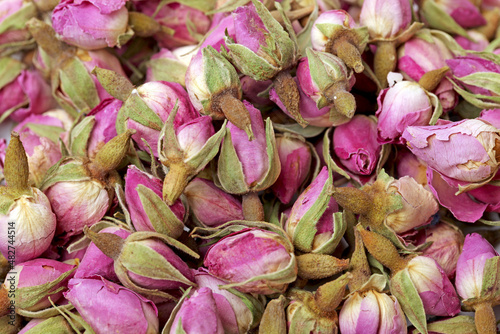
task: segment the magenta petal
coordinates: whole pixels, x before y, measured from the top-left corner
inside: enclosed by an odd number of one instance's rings
[[[261,49],[267,47],[266,38],[268,33],[266,27],[257,13],[252,3],[248,5],[240,7],[233,11],[233,14],[236,42],[248,48],[256,53]]]

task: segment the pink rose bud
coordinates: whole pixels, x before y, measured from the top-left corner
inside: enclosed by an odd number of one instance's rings
[[[380,37],[385,38],[394,37],[406,29],[411,24],[411,11],[410,2],[406,0],[368,0],[363,2],[360,17],[360,22],[362,26],[367,26],[371,37]]]
[[[340,225],[342,218],[338,212],[339,207],[335,200],[327,193],[333,182],[326,167],[323,167],[321,171],[318,175],[302,194],[300,194],[293,206],[285,225],[285,230],[290,237],[295,247],[304,252],[324,253],[329,254],[333,253],[343,234],[344,226]],[[336,228],[342,230],[340,231],[335,231]],[[308,233],[307,237],[303,234]],[[315,230],[314,234],[310,233]]]
[[[226,333],[235,334],[239,333],[236,321],[236,316],[233,310],[223,297],[214,293],[209,288],[203,287],[194,292],[194,293],[183,301],[181,306],[176,314],[169,332],[173,334],[181,332],[188,334],[205,333],[222,334]]]
[[[378,141],[381,143],[393,143],[402,144],[401,136],[407,126],[418,125],[428,125],[433,113],[433,109],[431,101],[425,90],[417,83],[406,81],[402,81],[389,88],[381,91],[378,98],[378,109],[376,113],[378,120],[377,126],[378,132]]]
[[[132,223],[137,231],[157,231],[147,213],[151,210],[159,210],[159,207],[153,207],[151,202],[146,200],[144,197],[148,193],[138,187],[140,185],[147,188],[161,200],[162,194],[162,182],[161,180],[138,169],[136,166],[130,165],[125,178],[125,197],[131,217]],[[170,208],[162,208],[162,210],[171,212],[182,225],[186,212],[184,206],[181,200],[177,200]]]
[[[288,204],[304,182],[308,175],[311,167],[312,154],[311,149],[307,144],[303,138],[287,135],[277,137],[276,143],[282,169],[278,178],[271,188],[278,199],[284,204]]]
[[[37,9],[34,3],[27,3],[22,0],[7,0],[0,2],[0,25],[2,28],[0,35],[0,45],[3,46],[16,45],[16,43],[28,41],[31,37],[24,25],[25,22],[37,15]],[[10,22],[15,22],[18,24],[13,24]]]
[[[313,49],[319,51],[323,51],[330,52],[326,49],[329,47],[328,43],[332,37],[326,35],[322,32],[328,28],[336,32],[340,32],[348,30],[356,27],[356,23],[354,19],[347,12],[343,10],[331,10],[323,12],[319,15],[314,24],[311,30],[311,41]]]
[[[56,216],[52,211],[51,204],[45,194],[36,188],[31,188],[30,193],[21,195],[13,200],[10,206],[5,206],[0,214],[0,250],[6,259],[13,253],[9,249],[15,248],[15,262],[19,263],[36,258],[48,249],[54,236],[56,229]]]
[[[177,2],[160,5],[161,1],[133,1],[138,11],[152,17],[161,25],[168,28],[173,29],[174,33],[171,35],[161,31],[154,35],[154,37],[162,48],[174,49],[173,48],[186,45],[197,44],[208,31],[210,26],[210,18],[201,11],[186,5]],[[161,6],[159,11],[157,11],[158,6]]]
[[[198,117],[199,115],[193,108],[190,102],[187,94],[180,84],[165,82],[147,82],[137,88],[136,92],[152,112],[151,115],[140,115],[151,120],[146,125],[144,120],[136,115],[132,112],[128,116],[128,110],[121,109],[117,122],[117,131],[120,132],[125,128],[137,130],[132,137],[140,149],[146,152],[150,149],[146,146],[141,138],[145,139],[151,148],[154,155],[158,157],[158,141],[161,129],[175,105],[176,101],[178,101],[179,108],[174,121],[174,127],[177,127]]]
[[[59,139],[61,134],[65,131],[63,123],[54,117],[46,116],[31,115],[15,127],[14,131],[18,132],[21,140],[28,156],[28,161],[30,172],[30,183],[35,185],[41,183],[47,171],[61,159],[61,155]]]
[[[15,79],[0,89],[0,99],[2,103],[0,107],[0,113],[4,118],[6,112],[10,112],[10,118],[16,122],[20,122],[30,115],[40,114],[48,110],[54,106],[54,101],[51,94],[51,88],[43,78],[41,74],[37,71],[31,70],[23,70]]]
[[[65,333],[72,333],[73,331],[70,325],[62,315],[46,318],[35,318],[31,320],[23,327],[21,331],[15,333],[21,334],[40,333],[52,333],[56,332]]]
[[[490,60],[471,55],[469,56],[462,56],[447,60],[446,62],[456,79],[461,83],[470,91],[474,94],[478,94],[490,96],[496,96],[500,91],[496,82],[487,80],[481,78],[476,80],[474,79],[468,79],[468,75],[478,74],[482,73],[484,75],[491,73],[497,76],[500,72],[500,64]]]
[[[260,111],[254,107],[248,102],[244,100],[244,104],[250,116],[252,131],[254,135],[254,139],[250,142],[246,132],[240,129],[230,122],[227,126],[226,136],[223,143],[218,163],[218,172],[222,187],[226,192],[234,194],[244,194],[250,191],[259,191],[269,188],[277,179],[281,168],[276,147],[274,135],[270,119],[266,120],[266,127]],[[274,152],[272,157],[268,151]],[[238,166],[237,169],[228,166]],[[232,155],[231,151],[237,153]]]
[[[156,306],[150,301],[138,294],[117,284],[108,281],[103,278],[98,278],[94,279],[70,279],[68,286],[69,290],[63,294],[75,307],[78,312],[82,317],[92,328],[96,334],[101,334],[125,332],[131,332],[139,334],[156,333],[159,331],[158,315]]]
[[[83,54],[82,58],[79,58],[89,73],[91,73],[95,67],[111,70],[125,77],[126,75],[124,70],[118,58],[111,53],[104,49],[99,50],[89,51]],[[112,97],[104,88],[97,79],[96,75],[91,75],[92,79],[94,83],[100,101],[112,98]]]
[[[434,259],[424,256],[417,256],[409,261],[407,268],[410,278],[418,292],[423,304],[426,315],[445,316],[454,316],[460,312],[460,302],[452,284],[443,270]]]
[[[198,286],[198,289],[209,288],[212,292],[217,304],[217,307],[222,310],[223,315],[228,315],[230,319],[228,319],[224,316],[222,319],[224,325],[232,325],[233,321],[232,318],[234,313],[236,317],[237,325],[241,333],[247,333],[259,324],[263,310],[263,306],[262,302],[250,295],[241,293],[237,295],[233,294],[230,290],[223,289],[219,287],[225,284],[225,282],[215,277],[209,273],[203,268],[199,268],[195,273],[195,280]],[[227,313],[223,311],[227,309]]]
[[[100,0],[91,1],[75,0],[65,0],[58,4],[54,10],[52,15],[52,19],[54,30],[61,36],[63,41],[87,50],[93,50],[120,45],[119,37],[126,33],[128,21],[128,12],[125,6],[125,0],[104,1]]]
[[[377,141],[377,122],[373,119],[367,116],[361,115],[355,115],[350,122],[336,127],[334,132],[332,145],[335,153],[338,157],[343,165],[352,173],[360,175],[370,175],[374,171],[378,161],[381,149],[381,145]]]
[[[355,292],[345,301],[339,314],[339,326],[341,334],[376,333],[399,333],[403,334],[407,333],[407,327],[406,318],[396,298],[385,293],[380,293],[374,290],[369,290],[363,293]]]
[[[439,210],[438,204],[431,192],[425,189],[422,185],[417,183],[412,177],[405,176],[388,184],[386,192],[400,195],[402,199],[402,208],[389,214],[386,219],[386,223],[395,233],[400,234],[407,232],[413,229],[430,223],[434,214]]]
[[[257,229],[247,229],[227,236],[220,240],[209,249],[204,260],[204,264],[211,274],[225,281],[231,286],[242,292],[264,294],[284,293],[290,282],[295,281],[297,273],[297,266],[291,245],[284,238],[273,232]]]
[[[441,0],[434,2],[449,15],[454,19],[454,21],[464,28],[471,28],[484,25],[487,23],[477,7],[472,3],[468,0]]]
[[[51,305],[49,298],[55,303],[61,298],[69,277],[71,277],[76,267],[72,265],[53,260],[41,258],[18,264],[7,274],[5,282],[10,288],[15,287],[15,291],[12,296],[16,309],[27,311],[38,311],[50,307]]]
[[[92,241],[85,251],[84,255],[81,259],[77,269],[75,272],[74,278],[88,278],[97,275],[111,281],[119,281],[114,270],[114,261],[103,253]],[[132,233],[120,227],[107,227],[98,232],[101,233],[111,233],[125,239]]]
[[[453,225],[441,222],[436,225],[425,229],[425,238],[424,242],[433,242],[430,246],[422,250],[422,255],[433,258],[441,267],[445,272],[449,278],[453,278],[455,273],[458,259],[461,253],[464,242],[464,236],[460,229]]]
[[[179,145],[184,154],[184,158],[186,161],[198,154],[206,143],[215,133],[211,118],[208,116],[202,116],[183,124],[176,128],[176,134]]]
[[[190,209],[193,214],[195,219],[204,226],[215,227],[223,224],[229,221],[236,220],[244,220],[241,201],[217,187],[213,182],[202,178],[194,178],[186,187],[184,193],[187,199]]]
[[[205,39],[200,46],[199,51],[210,45],[216,50],[220,52],[221,46],[225,46],[225,40],[226,32],[227,30],[227,35],[233,39],[235,38],[235,33],[234,20],[232,16],[226,16],[208,33]]]
[[[409,148],[415,155],[421,159],[433,170],[437,172],[450,184],[456,186],[483,182],[493,176],[498,169],[496,146],[500,139],[500,130],[479,119],[469,119],[457,122],[451,122],[445,125],[427,126],[409,126],[403,134]]]
[[[403,149],[398,152],[396,167],[398,177],[408,176],[413,178],[418,183],[425,187],[426,187],[428,182],[426,174],[427,168],[426,164],[407,149]]]
[[[482,290],[485,264],[488,259],[499,256],[498,252],[493,248],[491,244],[480,235],[476,233],[466,235],[462,252],[457,262],[455,283],[458,293],[463,299],[478,298],[482,296]]]
[[[87,114],[87,116],[94,116],[95,121],[87,146],[88,157],[92,159],[97,153],[108,141],[117,136],[116,127],[115,125],[118,112],[124,102],[116,99],[105,99],[100,104]]]
[[[466,37],[460,36],[455,36],[455,40],[460,46],[466,50],[479,51],[483,51],[487,48],[489,44],[489,40],[482,33],[472,30],[467,32],[467,33],[472,40],[467,39]]]

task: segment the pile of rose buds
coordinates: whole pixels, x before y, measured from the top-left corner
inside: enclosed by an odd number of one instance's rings
[[[4,135],[0,145],[0,334],[21,333],[228,334],[378,334],[496,334],[500,317],[500,235],[500,0],[187,0],[1,0],[0,5],[0,120]]]

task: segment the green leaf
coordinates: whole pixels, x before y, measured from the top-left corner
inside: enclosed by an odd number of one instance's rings
[[[428,92],[428,95],[434,108],[432,116],[429,122],[429,125],[435,125],[437,121],[442,114],[443,113],[443,109],[439,99],[435,94]]]
[[[78,157],[87,157],[87,149],[88,143],[90,136],[95,124],[95,116],[87,116],[82,119],[77,125],[73,127],[70,133],[70,150],[72,155]]]
[[[301,54],[305,54],[307,48],[312,47],[311,38],[311,31],[318,16],[318,13],[319,9],[317,4],[315,1],[315,5],[314,9],[310,15],[309,15],[307,23],[305,27],[298,33],[297,38],[297,45]]]
[[[185,75],[187,70],[187,66],[177,60],[166,58],[162,58],[158,59],[152,59],[148,61],[146,65],[150,68],[153,76],[152,80],[156,81],[160,81],[175,82],[185,86]]]
[[[220,152],[218,163],[217,173],[220,184],[225,191],[232,194],[246,194],[249,190],[243,170],[242,165],[236,153],[232,140],[230,131],[226,131]]]
[[[134,88],[130,81],[125,77],[111,70],[100,68],[95,66],[91,73],[95,75],[102,86],[110,95],[119,100],[124,101],[126,100]]]
[[[34,123],[27,123],[26,126],[27,127],[39,136],[48,138],[50,140],[56,144],[60,143],[59,142],[60,134],[66,131],[62,128],[58,126],[52,126]]]
[[[120,109],[117,116],[116,125],[116,129],[118,134],[125,132],[127,128],[126,123],[128,119],[133,120],[141,124],[154,130],[161,131],[163,125],[163,121],[161,119],[154,111],[150,109],[140,96],[138,92],[134,89],[130,95],[124,103]]]
[[[13,58],[7,57],[2,57],[0,60],[0,90],[5,86],[11,82],[16,79],[21,72],[24,66],[21,62]]]
[[[230,58],[235,65],[242,73],[249,76],[253,79],[259,81],[265,81],[274,77],[281,69],[280,67],[275,67],[263,58],[254,53],[253,51],[242,45],[232,43],[226,36],[226,46],[230,51],[222,51],[225,49],[221,47],[221,52],[226,58]]]
[[[275,183],[281,172],[281,164],[279,158],[278,152],[276,146],[276,141],[272,121],[268,117],[265,122],[266,122],[266,149],[269,165],[269,167],[263,179],[256,186],[252,187],[252,191],[259,191],[264,190],[268,188]]]
[[[45,178],[42,182],[39,187],[40,190],[44,191],[53,185],[59,182],[66,181],[82,181],[91,179],[87,174],[87,169],[83,166],[81,162],[70,158],[63,158],[56,164],[49,169],[46,174]]]
[[[471,85],[479,87],[486,89],[490,91],[495,95],[500,95],[500,73],[488,72],[478,72],[462,77],[455,77],[460,81],[465,84]]]

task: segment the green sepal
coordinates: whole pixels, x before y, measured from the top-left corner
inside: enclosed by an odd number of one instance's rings
[[[411,279],[407,269],[404,269],[394,274],[389,283],[390,291],[397,299],[405,314],[414,326],[423,334],[428,334],[426,316],[423,304],[418,292]]]
[[[117,264],[123,266],[126,270],[141,276],[158,280],[168,280],[183,283],[190,286],[195,284],[189,280],[162,255],[138,241],[126,241],[118,259],[115,263],[115,268]]]
[[[59,182],[68,181],[82,181],[91,179],[88,173],[86,168],[81,161],[73,158],[62,158],[59,162],[52,166],[47,172],[44,179],[41,183],[39,187],[40,191],[44,191],[53,185]]]
[[[227,12],[231,12],[235,10],[236,8],[241,7],[247,4],[251,0],[228,0],[223,3],[219,8],[212,10],[206,13],[207,15],[211,15],[217,13]]]
[[[178,109],[178,100],[177,100],[172,110],[168,116],[166,121],[161,130],[158,140],[158,151],[159,159],[164,165],[168,166],[170,160],[178,160],[183,158],[183,152],[177,139],[174,126],[174,122]]]
[[[92,241],[84,234],[82,234],[81,237],[75,240],[68,244],[66,248],[67,253],[70,254],[86,248]],[[118,225],[106,220],[105,216],[102,220],[96,223],[89,227],[90,230],[97,233],[105,228],[110,227],[114,227],[118,226]]]
[[[89,111],[98,105],[100,101],[98,95],[93,79],[81,61],[76,57],[72,57],[63,63],[56,74],[58,85],[54,87],[54,82],[52,87],[54,96],[59,102],[63,98],[58,95],[58,87],[69,97],[71,104],[78,113],[82,111]],[[67,110],[71,114],[73,110]],[[77,117],[74,113],[72,116]]]
[[[482,219],[481,219],[478,221],[486,225],[493,226],[500,226],[500,221],[490,221]]]
[[[130,81],[125,77],[111,70],[100,68],[95,66],[91,73],[95,75],[102,86],[111,96],[121,101],[125,101],[131,93],[133,91],[134,87]]]
[[[136,189],[145,212],[148,218],[156,231],[157,232],[173,238],[177,238],[182,234],[184,227],[184,223],[180,220],[177,217],[166,203],[154,191],[143,185],[139,184]]]
[[[332,157],[330,153],[330,148],[332,145],[330,141],[330,134],[333,128],[329,128],[325,133],[323,137],[323,158],[327,164],[328,168],[344,177],[349,180],[352,178],[346,173],[348,172],[346,172],[336,164]]]
[[[274,134],[273,124],[269,117],[265,120],[266,124],[266,150],[268,158],[269,167],[263,179],[255,186],[251,187],[251,191],[257,192],[266,189],[270,187],[275,183],[281,172],[281,165],[276,145],[275,132]]]
[[[283,132],[289,132],[300,135],[306,138],[312,138],[317,136],[321,134],[325,129],[324,127],[318,127],[309,125],[304,128],[298,124],[297,123],[289,124],[285,124],[273,123],[273,127],[278,131]]]
[[[314,8],[310,15],[309,15],[307,23],[305,27],[298,33],[297,38],[297,44],[300,54],[305,54],[307,48],[312,47],[311,38],[311,31],[314,26],[314,23],[318,17],[319,8],[316,2],[314,2]]]
[[[162,334],[170,334],[172,326],[178,312],[182,306],[183,302],[189,297],[191,293],[192,287],[190,287],[186,290],[185,290],[182,296],[172,311],[167,322],[166,323],[161,333]]]
[[[324,184],[320,193],[312,206],[304,214],[299,220],[294,230],[292,239],[294,247],[304,252],[309,253],[313,251],[313,242],[317,232],[316,225],[327,208],[330,201],[333,184],[333,178],[331,169],[329,169],[327,182]]]
[[[62,128],[57,126],[52,126],[34,123],[27,123],[26,126],[28,128],[41,137],[45,137],[47,138],[56,144],[60,143],[59,142],[60,134],[66,131]]]
[[[49,296],[49,299],[52,305],[66,320],[72,328],[77,334],[80,334],[80,330],[85,330],[83,334],[96,334],[92,328],[79,314],[71,312],[65,307],[56,305],[51,301]]]
[[[198,254],[183,243],[166,235],[155,232],[147,231],[138,231],[130,235],[127,239],[129,242],[143,240],[150,238],[155,238],[159,239],[168,245],[179,250],[188,255],[196,259],[200,259],[200,255]]]
[[[318,248],[313,250],[312,253],[327,254],[333,254],[333,253],[341,240],[346,230],[347,226],[345,219],[344,214],[340,212],[333,213],[334,225],[333,233],[331,238]]]
[[[225,42],[228,51],[222,47],[220,52],[225,57],[232,60],[236,67],[244,74],[249,76],[253,79],[259,81],[265,81],[274,77],[281,69],[281,68],[272,65],[262,57],[259,56],[245,46],[236,43],[226,35]]]
[[[427,93],[427,94],[434,108],[433,113],[429,122],[429,125],[435,125],[437,121],[442,114],[443,113],[443,109],[441,103],[439,99],[435,94],[428,92]]]
[[[48,308],[37,311],[29,311],[21,309],[16,309],[16,313],[24,317],[33,319],[46,318],[57,316],[60,312],[60,311],[53,307],[48,307]],[[74,307],[71,303],[59,307],[62,308],[66,309],[69,311],[75,308]]]
[[[465,29],[463,28],[447,13],[433,0],[427,0],[422,2],[421,7],[421,12],[427,23],[430,27],[441,30],[445,32],[453,34],[457,34],[464,37],[470,39]]]
[[[72,328],[68,323],[63,316],[59,315],[58,311],[55,311],[57,316],[52,316],[25,332],[27,334],[49,333],[54,334],[71,334],[75,333]]]
[[[39,285],[20,288],[16,289],[15,297],[16,305],[16,309],[25,309],[27,310],[37,304],[41,300],[48,296],[52,295],[67,289],[64,285],[56,289],[55,288],[56,286],[70,276],[77,269],[77,265],[75,267],[68,271],[62,274],[56,279],[52,281]]]
[[[488,72],[476,72],[463,77],[458,77],[454,76],[457,80],[467,85],[477,86],[488,90],[492,92],[494,96],[500,95],[500,73]]]
[[[218,161],[217,176],[218,174],[218,181],[223,189],[227,192],[233,194],[243,194],[248,193],[250,189],[245,180],[245,174],[244,176],[242,165],[236,153],[232,140],[230,131],[226,131],[222,144]]]
[[[11,82],[16,79],[21,72],[24,66],[21,62],[13,58],[7,57],[2,57],[0,60],[0,89],[1,89]]]
[[[477,334],[474,318],[471,316],[461,315],[457,315],[457,316],[443,320],[439,320],[428,324],[427,328],[429,332],[439,334]],[[422,332],[415,328],[410,334],[421,334]]]
[[[192,8],[197,9],[205,13],[208,13],[212,11],[216,6],[216,0],[162,0],[159,4],[153,17],[156,16],[157,11],[158,11],[164,6],[167,4],[172,3],[179,3]]]
[[[479,94],[473,94],[462,88],[452,80],[449,81],[454,85],[454,90],[468,102],[477,107],[481,109],[493,109],[500,108],[500,96],[491,96]]]
[[[252,315],[252,320],[248,327],[245,331],[245,333],[249,332],[251,329],[256,328],[259,324],[265,309],[265,297],[259,294],[258,297],[254,297],[253,295],[244,293],[239,291],[235,289],[230,288],[226,290],[231,293],[240,299],[250,311]]]
[[[20,30],[26,28],[26,22],[30,19],[38,15],[38,11],[34,3],[30,1],[23,3],[22,7],[16,11],[11,15],[3,19],[0,23],[0,34],[10,30]]]
[[[227,120],[225,120],[220,130],[209,138],[205,144],[200,151],[188,160],[184,162],[194,170],[193,174],[197,174],[218,154],[221,142],[224,137],[227,130],[226,126],[227,124]]]
[[[163,121],[161,119],[154,111],[150,109],[140,96],[138,92],[134,89],[130,95],[124,103],[120,109],[117,116],[116,125],[116,129],[118,134],[125,132],[127,128],[126,123],[129,118],[143,125],[158,131],[161,131],[163,125]]]
[[[86,116],[77,124],[71,129],[69,139],[69,146],[72,156],[77,157],[87,157],[87,148],[91,133],[94,127],[95,123],[95,116]]]
[[[128,26],[126,31],[118,36],[116,40],[116,47],[119,48],[127,43],[134,35],[135,34],[133,30],[130,26]]]
[[[187,69],[186,65],[176,60],[167,58],[163,58],[159,59],[152,59],[147,62],[146,65],[151,71],[152,75],[153,75],[152,80],[156,81],[160,81],[175,82],[180,84],[185,87],[185,76]]]
[[[5,215],[7,215],[11,206],[13,205],[18,196],[7,187],[5,186],[1,186],[0,189],[0,214]]]
[[[496,256],[486,260],[485,266],[483,270],[483,279],[480,297],[489,300],[494,300],[500,303],[500,256]]]
[[[216,51],[213,47],[209,45],[202,50],[203,72],[204,79],[211,97],[215,96],[227,90],[236,91],[238,92],[238,98],[242,98],[241,83],[238,74],[232,64],[224,57]]]
[[[275,6],[279,12],[283,20],[283,24],[286,32],[287,32],[289,38],[293,43],[293,53],[286,56],[291,56],[292,60],[290,61],[295,62],[300,56],[297,36],[288,17],[285,13],[285,9],[283,7],[285,4],[286,0],[281,2],[275,2]],[[275,20],[271,22],[275,29],[282,28],[280,24],[276,26],[275,22],[278,22]],[[283,36],[283,41],[286,42],[285,47],[289,48],[290,47],[287,39]],[[265,7],[260,1],[259,4],[263,6],[261,7]],[[291,6],[286,6],[289,7]]]

